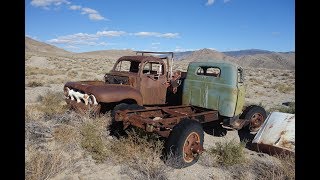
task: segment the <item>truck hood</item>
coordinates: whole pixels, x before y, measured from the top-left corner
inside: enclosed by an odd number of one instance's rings
[[[117,102],[128,98],[136,100],[139,105],[138,101],[142,101],[142,98],[140,92],[134,88],[128,85],[112,84],[108,84],[102,81],[80,81],[78,82],[67,82],[64,86],[73,89],[78,90],[88,94],[88,95],[93,94],[96,98],[98,102]]]

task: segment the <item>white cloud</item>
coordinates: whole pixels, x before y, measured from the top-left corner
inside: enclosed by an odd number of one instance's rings
[[[177,33],[166,33],[159,35],[159,37],[170,38],[174,38],[178,37],[179,34]]]
[[[89,14],[89,19],[98,21],[99,20],[104,20],[105,18],[99,14]]]
[[[77,5],[71,5],[73,6],[69,6],[69,9],[73,10],[77,10],[81,11],[81,14],[85,14],[85,15],[87,14],[90,20],[98,21],[101,20],[109,20],[107,19],[101,15],[98,11],[90,8],[84,7],[83,9],[81,6]]]
[[[139,32],[137,33],[133,33],[134,36],[149,37],[156,37],[171,38],[177,38],[179,35],[179,33],[167,33],[151,32]]]
[[[97,36],[93,34],[81,33],[77,33],[75,34],[63,36],[60,36],[54,39],[51,39],[47,41],[47,42],[55,44],[73,44],[73,45],[77,44],[90,45],[94,45],[95,42],[92,42],[98,40],[98,38]]]
[[[231,0],[224,0],[224,3],[226,3],[230,1]]]
[[[80,10],[81,8],[81,6],[77,5],[73,5],[69,7],[69,9],[74,10]]]
[[[144,37],[149,36],[157,36],[161,33],[153,32],[140,32],[136,33],[133,33],[133,35],[138,36],[146,36]]]
[[[81,14],[96,14],[99,12],[95,10],[90,8],[83,8],[80,10],[82,10]]]
[[[127,35],[131,35],[141,37],[147,37],[145,36],[153,37],[170,38],[174,38],[178,37],[179,33],[169,33],[149,32],[128,33],[124,31],[115,31],[109,30],[111,31],[98,31],[94,34],[82,33],[78,33],[69,35],[59,36],[55,38],[47,40],[46,42],[53,44],[63,44],[72,46],[77,45],[101,46],[114,45],[113,43],[99,42],[100,38],[105,37],[118,37]],[[155,42],[151,44],[153,49],[158,47],[155,46],[160,45],[160,43],[159,42]]]
[[[32,0],[30,4],[33,6],[37,7],[41,7],[46,8],[51,5],[55,5],[57,6],[63,4],[70,4],[70,2],[66,0]]]
[[[96,33],[98,36],[101,36],[114,37],[124,35],[127,33],[124,31],[99,31]]]
[[[208,6],[212,5],[213,4],[215,0],[208,0],[206,4]]]

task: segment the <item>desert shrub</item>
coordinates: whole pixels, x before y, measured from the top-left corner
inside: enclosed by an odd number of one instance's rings
[[[101,136],[101,132],[95,124],[91,123],[85,123],[81,128],[81,133],[82,137],[81,144],[82,148],[83,148],[91,154],[93,159],[94,159],[98,162],[103,162],[108,156],[109,155],[107,147],[102,135]]]
[[[59,84],[64,83],[67,81],[64,79],[60,78],[57,78],[47,81],[48,84]]]
[[[90,77],[90,75],[86,73],[82,73],[81,76],[82,79],[85,79]]]
[[[252,167],[253,170],[256,176],[256,179],[268,180],[270,179],[279,180],[286,179],[290,180],[295,179],[295,157],[292,155],[279,155],[278,158],[280,161],[280,163],[271,162],[267,163],[265,162],[255,163]]]
[[[248,80],[254,84],[258,85],[262,85],[264,82],[262,80],[254,78],[251,78]]]
[[[36,105],[26,105],[25,108],[25,121],[28,122],[37,121],[41,120],[42,116],[43,118],[44,113],[38,110],[38,106]]]
[[[79,136],[78,132],[75,127],[68,125],[64,124],[60,124],[60,125],[55,127],[53,133],[53,137],[54,135],[55,140],[65,145],[72,143],[76,143],[78,140]]]
[[[118,139],[112,140],[109,145],[111,149],[113,155],[113,159],[116,163],[123,164],[123,172],[135,179],[166,179],[166,172],[168,171],[168,167],[165,164],[160,158],[162,154],[163,146],[163,142],[157,139],[155,139],[153,135],[145,135],[141,137],[140,132],[132,131],[128,132],[128,136]]]
[[[76,77],[78,74],[78,72],[74,70],[73,70],[69,72],[68,71],[67,76],[68,76],[72,78]]]
[[[49,76],[55,75],[62,74],[62,71],[55,69],[42,68],[36,67],[31,67],[29,66],[25,68],[25,74],[26,76],[35,75],[42,74],[47,75],[51,75]]]
[[[236,143],[233,139],[232,141],[226,141],[222,143],[219,142],[215,144],[216,146],[209,149],[209,153],[212,155],[217,157],[217,159],[218,163],[224,166],[228,166],[236,164],[243,163],[246,161],[244,150],[245,146],[245,142]]]
[[[277,84],[275,85],[271,88],[277,89],[279,92],[284,93],[290,92],[294,90],[295,88],[292,86],[291,86],[284,84]]]
[[[43,86],[43,83],[34,81],[32,81],[28,83],[27,86],[30,87],[36,87]]]
[[[210,152],[204,151],[199,158],[199,159],[198,163],[203,166],[208,167],[217,167],[219,164],[217,159],[219,157],[215,155],[211,155],[213,154],[209,151]]]
[[[66,111],[67,109],[67,104],[63,105],[64,100],[63,99],[63,95],[60,93],[49,91],[43,96],[39,96],[40,105],[38,106],[38,110],[39,110],[49,116],[55,115],[56,114],[60,114]]]
[[[26,156],[25,169],[25,179],[27,180],[31,180],[48,179],[53,177],[64,169],[68,163],[63,156],[61,150],[57,149],[50,151],[42,151],[38,150],[35,148],[30,148]]]
[[[295,114],[295,102],[291,102],[286,108],[286,106],[282,106],[281,104],[281,106],[277,106],[270,108],[269,112],[270,111],[271,112],[276,111],[280,112],[287,113]]]

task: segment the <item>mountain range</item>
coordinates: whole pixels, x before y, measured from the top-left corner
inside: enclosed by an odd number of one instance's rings
[[[231,51],[221,52],[214,50],[205,48],[198,50],[192,51],[178,52],[174,52],[174,59],[180,61],[190,62],[199,60],[204,59],[218,59],[228,61],[235,63],[244,67],[260,68],[277,69],[282,69],[295,70],[295,52],[278,52],[256,49],[241,50],[237,51]],[[115,60],[124,55],[135,55],[136,53],[131,50],[107,50],[95,51],[79,53],[70,52],[52,45],[42,42],[37,41],[28,37],[25,37],[25,52],[33,54],[48,55],[65,56],[69,57],[84,58],[108,59]]]

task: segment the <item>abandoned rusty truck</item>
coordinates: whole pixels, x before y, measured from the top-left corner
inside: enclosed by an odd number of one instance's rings
[[[165,152],[177,157],[174,167],[179,168],[186,167],[196,163],[203,150],[204,132],[203,128],[210,122],[214,121],[224,128],[229,129],[237,129],[245,128],[253,132],[257,132],[266,118],[266,112],[262,107],[255,105],[244,107],[245,99],[245,90],[243,74],[243,69],[236,65],[226,61],[209,59],[196,61],[189,63],[187,72],[180,72],[180,77],[174,77],[172,72],[173,56],[173,52],[150,52],[138,51],[136,56],[123,56],[117,60],[112,70],[104,75],[104,81],[91,81],[67,82],[64,87],[64,92],[67,104],[75,110],[82,113],[89,112],[93,114],[105,113],[111,111],[113,126],[111,130],[119,129],[123,130],[130,126],[138,127],[147,132],[151,132],[156,133],[166,139],[165,146]],[[161,55],[152,57],[152,53]],[[172,85],[177,89],[173,91]],[[174,82],[171,79],[177,78]]]

